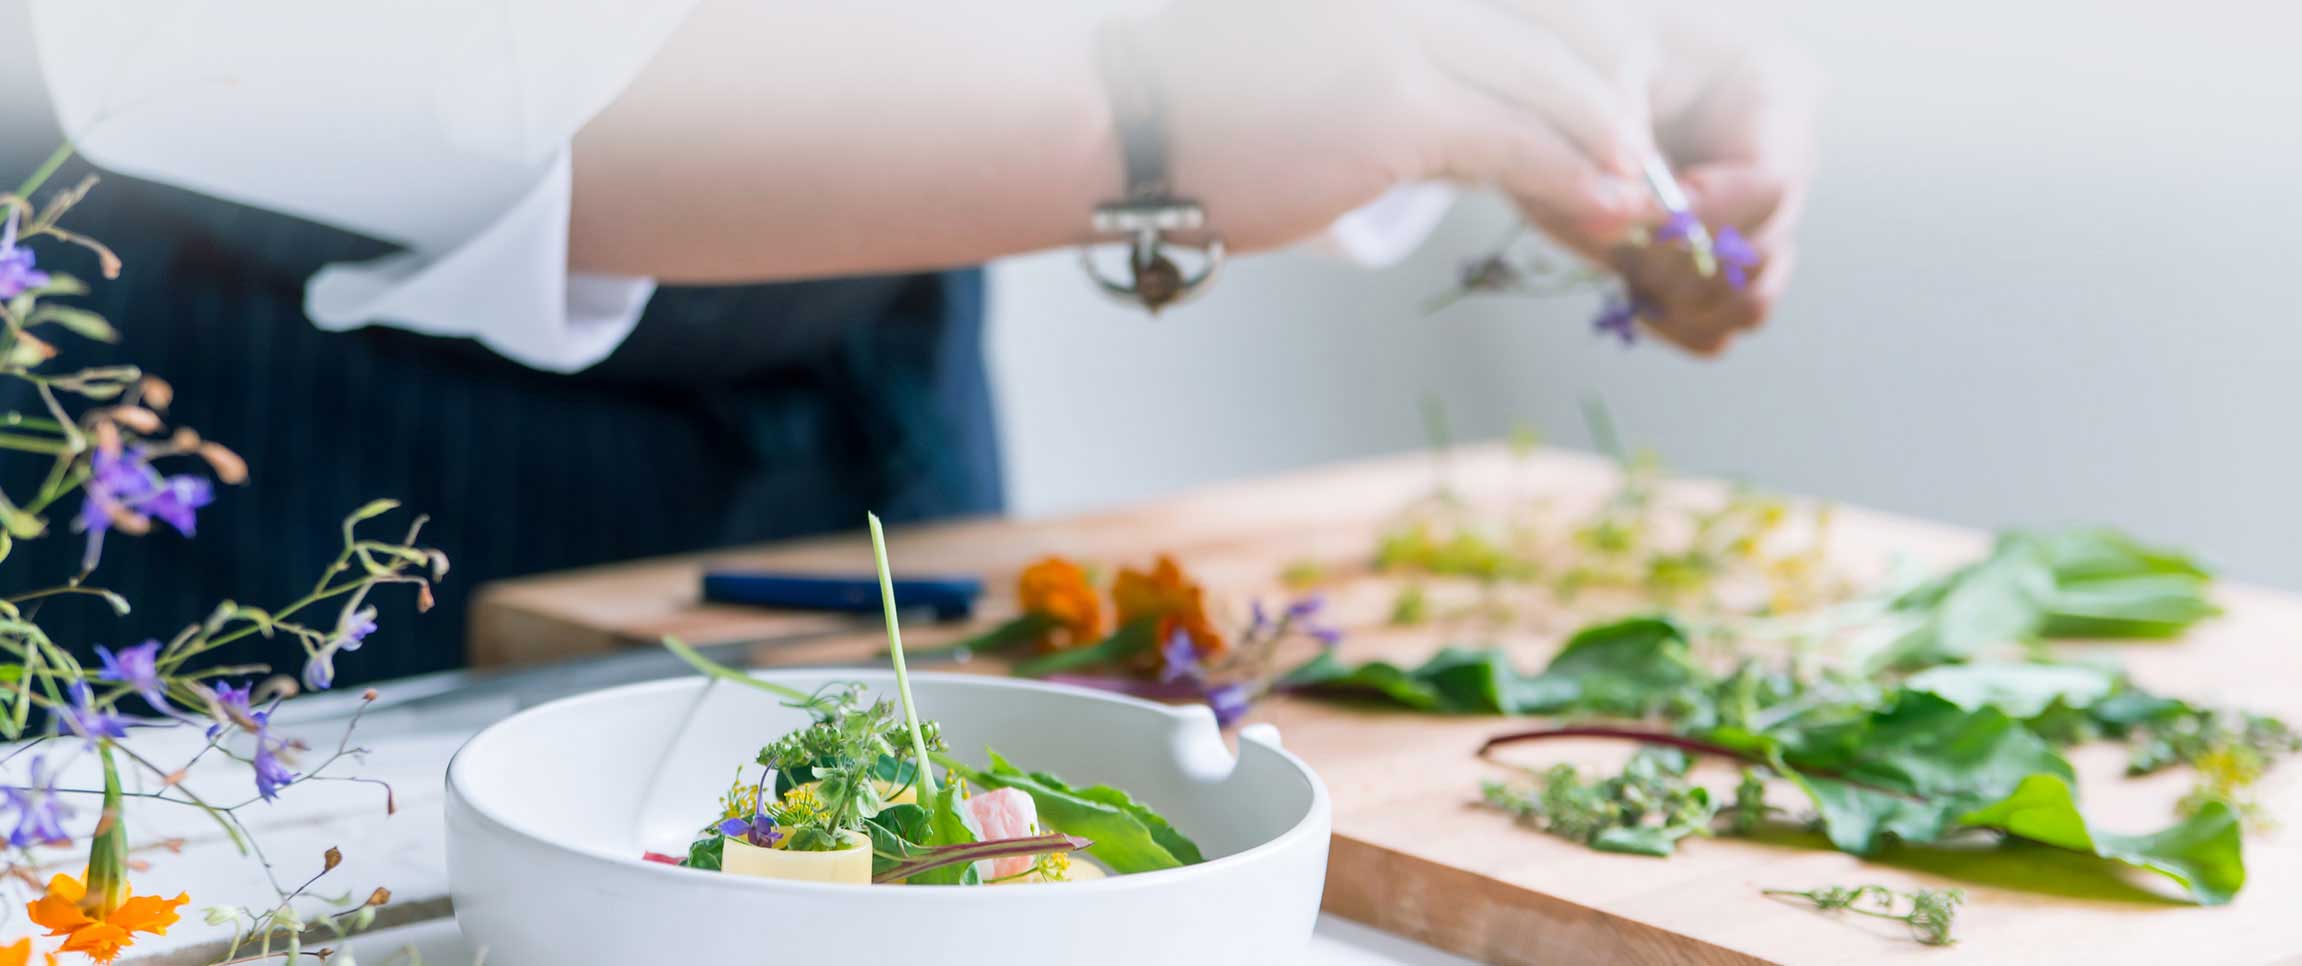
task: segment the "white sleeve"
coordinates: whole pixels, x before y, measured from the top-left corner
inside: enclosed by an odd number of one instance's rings
[[[566,266],[570,139],[641,70],[696,0],[245,0],[153,4],[143,0],[31,0],[34,38],[56,115],[82,152],[105,168],[328,224],[404,246],[405,252],[369,262],[327,265],[307,286],[307,313],[325,329],[387,324],[430,334],[475,338],[511,359],[545,370],[574,371],[606,357],[628,334],[655,288],[652,278],[574,274]]]
[[[1344,214],[1313,242],[1313,248],[1371,268],[1387,267],[1407,257],[1429,237],[1452,206],[1456,189],[1441,182],[1420,182],[1398,186],[1364,206]]]

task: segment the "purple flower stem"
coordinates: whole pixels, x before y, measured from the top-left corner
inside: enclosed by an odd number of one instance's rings
[[[873,877],[875,883],[897,882],[942,867],[988,859],[1075,851],[1085,849],[1093,845],[1091,840],[1059,833],[1045,835],[934,847],[922,850],[909,859]]]

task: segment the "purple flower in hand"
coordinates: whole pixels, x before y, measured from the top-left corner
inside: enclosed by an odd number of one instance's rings
[[[1244,717],[1251,707],[1251,697],[1245,684],[1232,683],[1217,686],[1208,690],[1205,695],[1208,706],[1213,712],[1220,727],[1227,727]]]
[[[36,756],[31,759],[28,783],[22,787],[0,786],[0,812],[13,812],[17,819],[6,840],[12,847],[23,848],[42,843],[66,841],[69,837],[61,823],[74,812],[65,804],[54,788],[55,776],[46,771],[44,756]]]
[[[51,279],[49,275],[35,268],[35,256],[30,248],[16,245],[17,231],[21,209],[11,206],[4,227],[0,229],[0,299],[12,298],[25,291],[47,285]]]
[[[103,666],[97,675],[97,679],[125,684],[142,696],[156,708],[164,710],[163,683],[155,663],[162,644],[156,640],[148,640],[142,644],[126,648],[116,653],[100,644],[94,648]]]
[[[61,728],[88,741],[92,745],[103,738],[122,739],[126,737],[124,720],[109,709],[94,707],[92,693],[85,683],[76,683],[70,689],[71,703],[59,710],[58,721]]]
[[[1713,242],[1713,253],[1720,267],[1721,273],[1733,288],[1740,290],[1747,286],[1749,270],[1757,266],[1761,258],[1755,247],[1734,227],[1728,226],[1717,230]]]
[[[1163,683],[1170,683],[1187,678],[1197,678],[1201,673],[1201,665],[1197,651],[1189,634],[1179,627],[1161,646],[1162,664],[1158,679]]]
[[[1626,293],[1609,297],[1593,321],[1594,330],[1602,335],[1613,335],[1626,347],[1634,345],[1638,342],[1637,322],[1646,307],[1642,301]]]
[[[1696,217],[1689,211],[1676,211],[1670,213],[1666,221],[1652,232],[1652,239],[1657,242],[1673,242],[1691,238],[1696,227],[1700,224]]]

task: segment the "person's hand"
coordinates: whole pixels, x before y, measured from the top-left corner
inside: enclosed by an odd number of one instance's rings
[[[1565,244],[1619,271],[1642,309],[1642,319],[1657,335],[1699,354],[1716,354],[1737,335],[1764,322],[1787,286],[1795,256],[1793,236],[1812,172],[1814,111],[1820,81],[1808,62],[1784,43],[1752,36],[1750,30],[1721,19],[1700,19],[1667,7],[1653,11],[1650,48],[1641,48],[1637,33],[1585,50],[1596,63],[1626,62],[1647,71],[1655,142],[1676,171],[1697,216],[1714,230],[1731,225],[1750,243],[1757,261],[1739,287],[1723,273],[1702,276],[1684,248],[1669,244],[1638,245],[1579,223],[1575,212],[1556,210],[1546,198],[1520,195],[1521,206],[1533,220]],[[1540,7],[1551,0],[1521,0]]]
[[[1570,0],[1537,4],[1507,0],[1178,0],[1138,27],[1164,101],[1171,172],[1177,193],[1201,202],[1214,229],[1235,249],[1265,248],[1306,236],[1399,183],[1440,178],[1495,185],[1543,211],[1548,221],[1581,238],[1615,240],[1654,214],[1639,166],[1652,147],[1637,26],[1622,20],[1611,0]]]

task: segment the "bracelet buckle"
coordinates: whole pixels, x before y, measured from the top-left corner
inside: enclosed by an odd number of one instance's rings
[[[1122,300],[1137,303],[1155,314],[1164,307],[1196,295],[1217,272],[1225,256],[1221,239],[1210,239],[1202,246],[1186,246],[1168,241],[1166,233],[1201,229],[1206,221],[1203,209],[1195,202],[1164,197],[1106,203],[1095,208],[1092,225],[1099,234],[1124,236],[1128,247],[1128,278],[1122,282],[1105,275],[1095,264],[1091,248],[1081,247],[1082,267],[1104,292]],[[1188,274],[1165,252],[1169,248],[1198,248],[1204,261],[1197,272]]]

